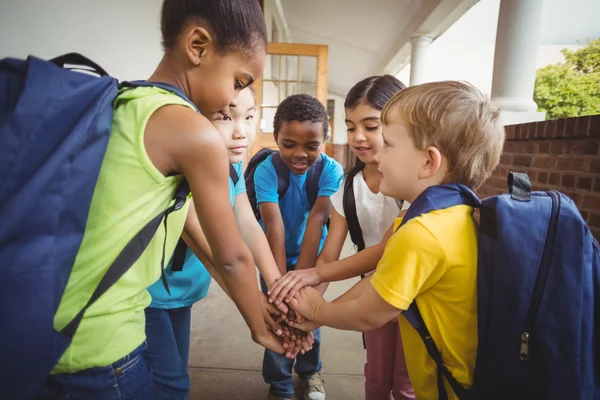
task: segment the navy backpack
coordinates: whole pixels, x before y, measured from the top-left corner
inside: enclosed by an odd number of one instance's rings
[[[261,219],[260,211],[258,206],[254,184],[254,175],[257,167],[270,155],[278,177],[278,195],[280,200],[285,194],[289,186],[289,177],[290,171],[281,159],[279,152],[268,148],[263,148],[254,155],[250,161],[244,173],[248,197],[256,218],[259,222]],[[323,171],[323,157],[320,155],[318,161],[308,169],[306,181],[306,192],[309,204],[312,209],[318,197],[319,182]]]
[[[509,178],[509,193],[481,200],[464,185],[452,184],[429,187],[410,207],[402,223],[425,213],[462,204],[480,208],[480,220],[478,283],[478,347],[473,387],[467,389],[454,379],[443,363],[443,358],[432,339],[415,302],[403,314],[420,335],[430,355],[438,366],[439,399],[447,399],[443,378],[449,382],[459,399],[528,399],[600,399],[600,259],[598,245],[572,200],[558,192],[531,192],[531,184],[526,174],[510,173]]]
[[[72,53],[49,61],[31,57],[26,60],[8,58],[0,60],[0,293],[0,397],[10,399],[32,398],[40,390],[46,378],[69,345],[86,310],[121,277],[143,252],[166,215],[182,207],[189,191],[187,184],[183,184],[174,195],[174,203],[148,223],[125,247],[112,264],[85,307],[60,333],[53,328],[54,318],[70,275],[85,229],[91,200],[111,131],[114,98],[118,95],[119,83],[94,62],[78,54]],[[186,98],[177,88],[148,82],[132,82],[124,86],[160,86]]]

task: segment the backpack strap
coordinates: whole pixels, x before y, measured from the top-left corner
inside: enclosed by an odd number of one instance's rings
[[[188,183],[184,180],[177,190],[174,197],[174,204],[156,216],[149,222],[129,241],[116,258],[108,269],[85,306],[80,311],[60,332],[71,340],[80,324],[85,313],[90,306],[121,278],[138,259],[145,250],[154,236],[162,221],[164,225],[165,231],[161,263],[161,277],[168,293],[170,293],[164,272],[164,264],[167,233],[167,225],[168,215],[175,211],[180,210],[184,205],[186,201],[187,195],[190,192]]]
[[[285,165],[282,160],[279,152],[277,150],[271,154],[271,159],[275,169],[278,179],[278,195],[280,200],[284,196],[288,189],[290,180],[289,179],[289,170]]]
[[[343,200],[343,208],[351,239],[356,247],[358,252],[364,250],[366,246],[364,240],[362,230],[358,219],[356,205],[356,201],[354,193],[353,185],[356,175],[351,176],[347,175],[344,185]]]
[[[184,266],[186,253],[187,253],[188,246],[187,245],[183,238],[180,238],[174,252],[171,267],[171,271],[176,272],[182,271]],[[229,164],[229,178],[232,180],[234,187],[236,186],[240,178],[240,177],[234,167],[233,164]]]
[[[422,340],[430,356],[435,362],[437,366],[437,380],[439,400],[448,400],[448,395],[443,380],[443,376],[449,382],[455,394],[462,400],[470,399],[469,393],[467,389],[454,378],[449,370],[445,367],[439,351],[429,331],[424,322],[421,314],[414,300],[407,310],[403,312],[404,316],[418,333]]]
[[[463,185],[454,183],[445,185],[433,186],[429,188],[424,192],[412,203],[405,216],[401,224],[396,231],[412,219],[429,212],[437,210],[444,209],[463,204],[477,208],[481,206],[481,202],[477,196],[468,188]],[[456,395],[462,400],[469,399],[470,395],[469,390],[457,381],[444,364],[440,353],[423,319],[419,309],[414,299],[409,308],[402,313],[408,321],[418,333],[422,340],[429,354],[436,364],[438,368],[438,391],[440,400],[447,400],[448,396],[444,384],[442,376],[447,379]]]
[[[73,70],[79,70],[84,71],[93,72],[99,76],[108,76],[109,74],[103,68],[93,61],[79,53],[69,53],[56,57],[48,61],[62,68]],[[66,67],[66,64],[73,65],[73,67]],[[79,68],[84,67],[86,68]]]
[[[232,180],[234,188],[236,186],[240,178],[240,177],[235,169],[234,165],[233,164],[229,164],[229,178]]]
[[[320,178],[322,174],[324,166],[324,159],[321,154],[315,165],[310,168],[307,172],[306,185],[306,192],[308,201],[311,208],[313,207],[317,199],[318,195]]]

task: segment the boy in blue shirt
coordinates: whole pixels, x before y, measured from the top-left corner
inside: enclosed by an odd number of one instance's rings
[[[273,155],[268,156],[256,169],[254,177],[254,187],[261,218],[273,256],[282,275],[291,270],[313,268],[327,234],[326,224],[331,212],[330,196],[339,189],[343,176],[343,170],[340,164],[321,152],[328,134],[328,115],[322,104],[312,96],[301,94],[288,97],[277,108],[274,121],[274,137],[279,149],[279,156],[289,171],[289,187],[280,199],[278,192],[278,176],[272,160]],[[263,377],[271,386],[268,400],[290,399],[294,396],[292,371],[294,359],[266,350],[263,362]],[[320,358],[320,333],[318,329],[314,331],[314,349],[297,358],[295,370],[302,380],[305,393],[304,398],[308,400],[325,400],[325,393],[320,373],[322,365]],[[307,195],[307,171],[318,162],[324,163],[319,181],[317,199],[311,208]],[[267,292],[266,282],[261,278],[263,292]]]

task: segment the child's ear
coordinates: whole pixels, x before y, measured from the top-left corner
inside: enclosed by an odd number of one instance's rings
[[[206,55],[208,50],[213,44],[212,38],[209,32],[202,27],[196,26],[188,32],[185,44],[186,48],[185,48],[188,58],[192,64],[198,66]]]
[[[424,179],[430,178],[436,174],[440,169],[442,165],[442,161],[443,157],[440,151],[435,147],[431,146],[423,151],[424,159],[419,176],[419,178]]]

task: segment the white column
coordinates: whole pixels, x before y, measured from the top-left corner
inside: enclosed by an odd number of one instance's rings
[[[430,67],[428,58],[429,48],[432,42],[432,38],[425,35],[423,36],[414,37],[411,41],[411,53],[410,86],[417,85],[428,81],[428,70]]]
[[[540,35],[543,0],[502,0],[500,6],[496,43],[491,97],[499,106],[502,112],[502,119],[505,124],[513,124],[543,120],[546,114],[537,112],[537,106],[533,99],[536,70],[536,64]]]

